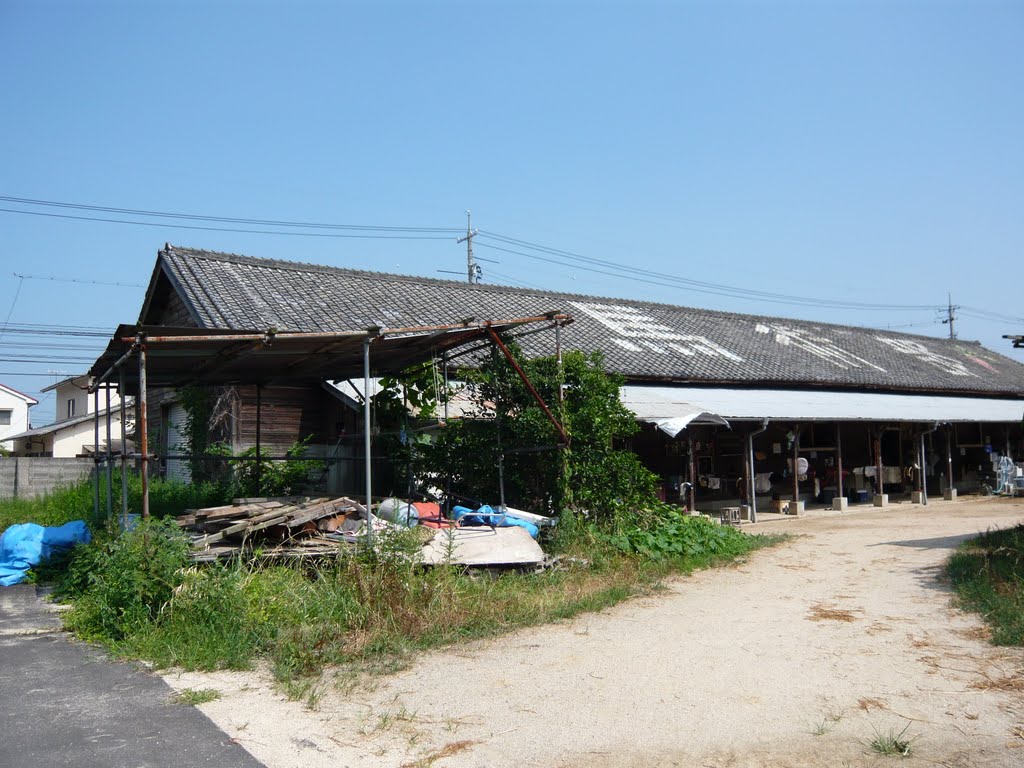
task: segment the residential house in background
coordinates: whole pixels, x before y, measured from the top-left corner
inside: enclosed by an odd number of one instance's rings
[[[10,436],[12,454],[18,456],[40,456],[66,458],[91,456],[95,448],[95,421],[96,403],[93,396],[88,394],[90,378],[87,374],[70,377],[44,388],[43,392],[54,392],[56,403],[56,420],[50,425],[28,429],[23,428]],[[106,420],[107,408],[107,390],[100,390],[99,404],[100,426],[99,442],[101,451],[105,451],[109,440],[112,452],[120,452],[120,396],[115,386],[110,389],[110,433],[108,437]],[[128,425],[133,425],[134,404],[126,413]]]
[[[37,404],[37,400],[10,387],[0,384],[0,447],[10,450],[13,444],[10,437],[23,432],[30,427],[28,412],[29,408]]]

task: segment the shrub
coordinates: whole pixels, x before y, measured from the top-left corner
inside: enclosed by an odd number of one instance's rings
[[[668,558],[691,558],[698,559],[734,556],[750,550],[755,539],[734,528],[717,524],[705,517],[688,515],[672,505],[658,504],[641,514],[637,523],[624,528],[607,538],[615,548],[625,553],[633,553],[657,560]]]
[[[77,591],[80,596],[67,616],[69,627],[87,639],[119,641],[153,620],[182,581],[190,545],[173,520],[152,519],[140,523],[135,529],[108,541],[99,541],[76,549],[69,566],[70,581],[66,589]]]

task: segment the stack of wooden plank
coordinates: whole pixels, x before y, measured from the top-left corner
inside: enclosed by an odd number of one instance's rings
[[[327,554],[338,551],[339,540],[325,536],[336,531],[348,521],[366,517],[365,506],[347,497],[327,498],[288,497],[235,499],[230,505],[188,511],[177,519],[178,525],[190,533],[193,549],[193,559],[202,561],[230,557],[243,549],[258,546],[264,556],[296,557]]]

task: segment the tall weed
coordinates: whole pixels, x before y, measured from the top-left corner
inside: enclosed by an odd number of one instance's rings
[[[116,538],[76,549],[69,570],[77,583],[68,587],[80,593],[67,617],[68,626],[85,638],[93,640],[120,641],[152,622],[184,578],[184,567],[188,561],[189,543],[172,520],[149,520]]]
[[[1024,645],[1024,525],[1008,529],[991,530],[961,545],[949,560],[946,570],[961,604],[966,610],[978,612],[992,628],[992,642],[997,645]]]

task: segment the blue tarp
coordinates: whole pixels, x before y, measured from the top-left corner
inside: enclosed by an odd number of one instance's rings
[[[528,531],[535,540],[538,536],[539,528],[530,522],[509,516],[502,512],[494,510],[490,505],[484,505],[476,510],[460,506],[453,506],[452,515],[454,519],[460,521],[463,525],[472,526],[517,527],[521,527]]]
[[[79,543],[88,543],[92,537],[84,521],[78,520],[58,527],[45,527],[31,523],[13,525],[6,529],[0,538],[0,586],[10,586],[21,582],[30,568],[61,550],[69,548]]]

